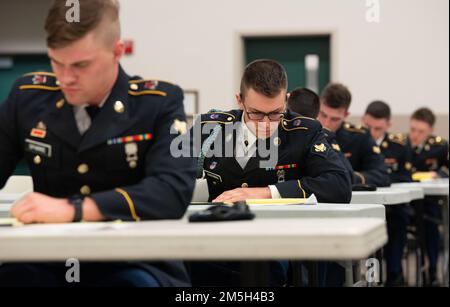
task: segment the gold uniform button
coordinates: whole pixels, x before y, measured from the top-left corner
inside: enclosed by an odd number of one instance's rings
[[[35,165],[40,165],[42,162],[42,158],[38,155],[34,157],[33,161]]]
[[[139,86],[136,84],[131,84],[130,87],[131,90],[135,91],[139,89]]]
[[[277,137],[274,139],[274,145],[278,147],[279,146],[281,145],[281,138]]]
[[[248,188],[249,186],[247,183],[243,183],[241,187],[244,188]]]
[[[86,196],[91,194],[91,190],[89,186],[86,185],[86,186],[81,187],[80,191],[82,195]]]
[[[56,107],[59,109],[62,109],[65,103],[65,101],[63,100],[61,100],[56,103]]]
[[[132,169],[135,169],[137,166],[137,162],[136,161],[132,161],[129,163],[129,167]]]
[[[89,166],[86,164],[82,164],[80,165],[79,165],[78,169],[78,173],[81,174],[85,174],[89,172]]]
[[[125,112],[125,107],[123,103],[124,102],[119,101],[116,101],[114,105],[114,108],[115,112],[120,114]]]

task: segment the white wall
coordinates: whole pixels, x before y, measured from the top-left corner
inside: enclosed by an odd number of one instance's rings
[[[367,103],[373,99],[384,99],[392,104],[394,114],[409,114],[417,107],[427,105],[440,114],[448,115],[449,90],[449,0],[381,0],[381,24],[370,24],[366,22],[366,0],[163,0],[120,0],[122,7],[122,20],[124,37],[136,40],[136,54],[124,59],[123,64],[130,73],[139,74],[145,77],[172,80],[187,89],[198,89],[200,93],[201,111],[205,112],[211,108],[229,109],[234,107],[234,94],[238,87],[243,64],[243,50],[239,34],[280,34],[333,33],[333,80],[346,83],[354,93],[354,103],[351,110],[355,115],[361,114]],[[19,52],[45,52],[45,34],[42,28],[49,0],[0,0],[0,53]]]
[[[44,26],[50,0],[0,0],[0,53],[6,54],[29,53],[39,53],[46,52],[46,47]]]
[[[234,94],[238,87],[242,66],[243,52],[238,33],[269,34],[298,34],[316,32],[334,34],[332,79],[348,84],[354,95],[354,103],[351,110],[354,114],[362,114],[367,103],[374,99],[384,99],[392,104],[394,114],[410,114],[416,107],[428,105],[438,113],[448,114],[449,88],[449,0],[381,0],[381,23],[375,24],[366,23],[366,0],[189,0],[166,0],[162,1],[146,0],[121,0],[124,38],[133,38],[136,42],[136,55],[124,59],[123,63],[128,72],[138,73],[146,77],[172,80],[185,88],[200,90],[202,113],[213,107],[224,109],[234,108]]]

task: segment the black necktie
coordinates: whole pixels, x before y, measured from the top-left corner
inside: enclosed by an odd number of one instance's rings
[[[87,112],[91,119],[92,122],[96,116],[100,110],[101,109],[97,106],[89,106],[85,108],[86,112]]]

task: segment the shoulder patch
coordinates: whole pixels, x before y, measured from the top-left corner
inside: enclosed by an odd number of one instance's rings
[[[202,124],[209,123],[215,123],[230,124],[236,121],[236,116],[232,114],[227,112],[215,111],[211,111],[209,112],[201,115],[201,122]]]
[[[133,96],[152,95],[163,96],[163,97],[167,96],[167,92],[165,89],[167,85],[172,86],[175,84],[166,81],[156,80],[133,79],[129,81],[129,94]]]
[[[59,81],[56,79],[56,75],[54,73],[46,72],[32,72],[26,74],[22,76],[21,84],[19,87],[20,90],[35,90],[56,91],[60,91]]]
[[[345,130],[349,132],[363,134],[367,132],[366,128],[365,128],[362,126],[356,126],[350,123],[345,123],[343,127],[344,129]]]
[[[309,125],[313,120],[315,123],[315,120],[311,118],[305,117],[303,117],[299,116],[301,117],[296,117],[292,119],[282,119],[281,123],[282,127],[285,131],[295,131],[299,130],[308,131],[310,125]]]

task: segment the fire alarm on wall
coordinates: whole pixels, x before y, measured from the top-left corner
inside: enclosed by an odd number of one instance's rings
[[[134,52],[134,41],[132,40],[124,40],[125,48],[125,55],[132,55]]]

